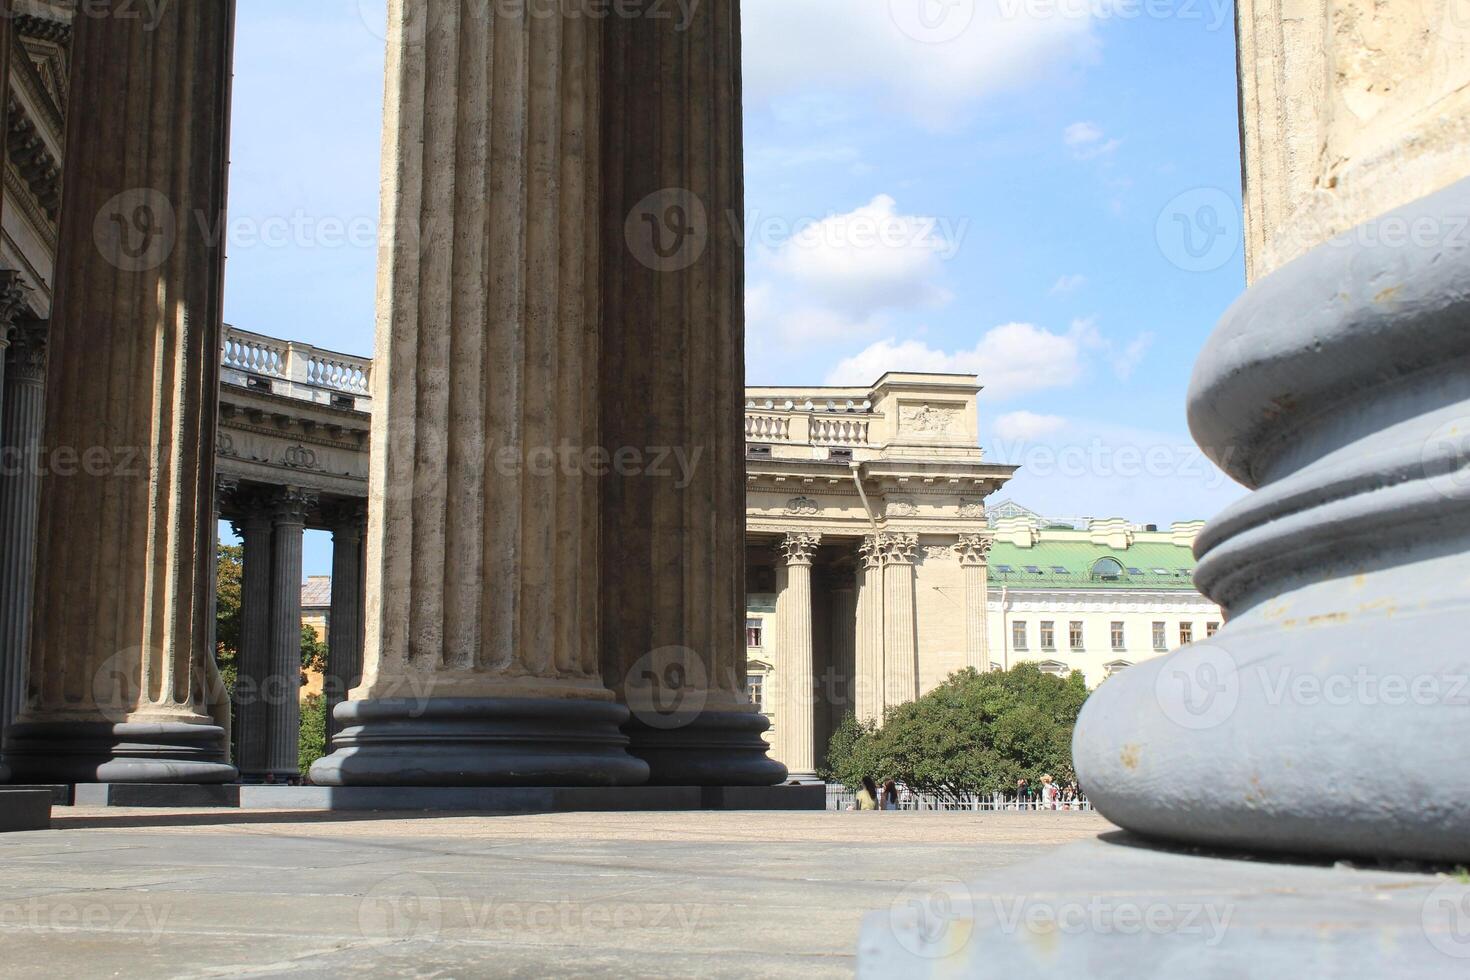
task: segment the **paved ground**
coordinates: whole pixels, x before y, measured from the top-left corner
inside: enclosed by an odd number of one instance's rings
[[[1097,815],[1080,813],[645,813],[427,817],[417,816],[58,809],[53,831],[0,836],[0,977],[296,975],[449,976],[850,976],[860,917],[867,910],[887,908],[904,888],[917,882],[968,878],[1112,828]]]

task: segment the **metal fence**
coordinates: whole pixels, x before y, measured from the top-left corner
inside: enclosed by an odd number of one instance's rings
[[[913,792],[900,787],[898,808],[902,810],[921,811],[1027,811],[1050,810],[1089,811],[1094,808],[1085,797],[1057,801],[1054,805],[1044,805],[1039,799],[1033,798],[1018,801],[1013,794],[959,794],[943,796]],[[842,811],[856,808],[856,793],[842,785],[829,783],[826,787],[826,802],[828,811]]]

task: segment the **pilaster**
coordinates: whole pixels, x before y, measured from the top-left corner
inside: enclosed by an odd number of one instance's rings
[[[860,722],[881,722],[886,706],[886,682],[884,668],[884,599],[881,536],[874,534],[864,537],[860,546],[857,574],[857,605],[855,639],[855,715]]]
[[[987,604],[988,600],[988,557],[992,544],[991,536],[978,534],[960,534],[957,547],[964,581],[964,612],[966,647],[966,665],[980,673],[989,672],[991,663],[988,646]]]
[[[816,777],[815,712],[816,700],[813,637],[812,561],[822,536],[815,533],[790,533],[779,544],[782,563],[779,576],[776,619],[778,640],[775,663],[778,730],[784,763],[792,779],[812,779]]]

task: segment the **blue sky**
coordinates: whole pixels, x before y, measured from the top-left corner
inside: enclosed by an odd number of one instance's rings
[[[752,384],[866,383],[886,369],[971,371],[981,376],[981,442],[990,458],[1024,467],[1001,494],[1053,516],[1121,516],[1150,523],[1208,517],[1243,492],[1199,456],[1188,436],[1183,410],[1193,361],[1216,320],[1243,288],[1232,10],[1218,0],[745,0],[748,378]],[[231,180],[231,243],[226,296],[226,319],[243,328],[354,353],[369,353],[373,332],[385,0],[248,0],[239,6]],[[307,573],[329,570],[326,537],[313,535],[307,545]]]

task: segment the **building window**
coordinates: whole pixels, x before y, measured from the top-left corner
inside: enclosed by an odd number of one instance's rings
[[[1119,581],[1123,574],[1123,565],[1116,558],[1105,557],[1096,561],[1092,567],[1092,575],[1095,580],[1108,581]]]
[[[1107,672],[1106,676],[1111,676],[1122,671],[1132,666],[1131,662],[1123,660],[1117,660],[1104,665]]]
[[[1084,649],[1083,623],[1080,621],[1071,621],[1069,624],[1069,645],[1071,650],[1076,651],[1080,651]]]
[[[765,708],[763,700],[764,675],[752,675],[747,678],[747,691],[750,702],[759,711],[763,712]]]
[[[1189,622],[1181,622],[1179,626],[1179,641],[1181,646],[1189,644],[1193,642],[1193,624]]]
[[[746,621],[746,639],[748,648],[758,648],[763,646],[763,620],[759,618],[748,618]]]
[[[1012,625],[1012,649],[1020,651],[1024,651],[1028,649],[1028,638],[1027,623],[1024,621],[1015,621]]]
[[[1040,645],[1043,650],[1055,650],[1055,630],[1053,621],[1042,621],[1040,624]]]
[[[1123,621],[1113,621],[1111,624],[1111,646],[1115,651],[1126,649],[1124,625]]]
[[[1044,673],[1061,676],[1066,675],[1068,671],[1067,665],[1058,661],[1049,660],[1041,662],[1036,666]]]
[[[1163,652],[1167,650],[1166,635],[1166,622],[1156,621],[1152,625],[1152,637],[1153,649],[1158,652]]]
[[[1219,630],[1221,623],[1212,621],[1207,623],[1206,628],[1206,635],[1208,639],[1214,637]]]

